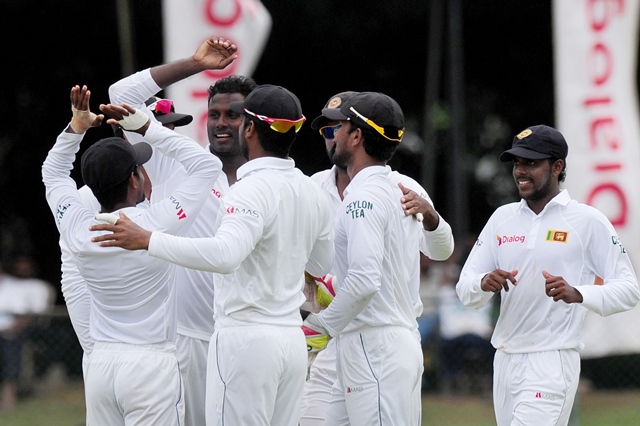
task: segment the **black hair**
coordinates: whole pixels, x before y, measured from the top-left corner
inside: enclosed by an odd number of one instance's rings
[[[388,140],[372,128],[360,126],[352,121],[350,121],[353,130],[360,128],[362,132],[364,139],[363,145],[366,153],[371,157],[378,161],[388,162],[394,154],[399,144],[398,142]]]
[[[239,75],[230,75],[219,80],[209,87],[208,92],[209,94],[208,99],[208,103],[210,103],[213,97],[217,94],[226,93],[224,94],[241,93],[245,98],[257,87],[257,83],[252,78]]]
[[[100,204],[103,210],[107,212],[111,212],[115,210],[115,206],[125,201],[128,194],[128,184],[130,173],[127,174],[127,178],[113,187],[103,192],[98,192],[92,189],[94,195]],[[132,171],[135,177],[139,178],[138,166],[135,166]]]
[[[249,122],[253,121],[261,145],[264,150],[280,158],[287,158],[289,155],[290,149],[297,136],[294,126],[287,133],[281,133],[273,130],[265,123],[253,117],[245,116],[244,126],[248,126]]]

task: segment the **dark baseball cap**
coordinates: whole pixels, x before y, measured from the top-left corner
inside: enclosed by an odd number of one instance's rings
[[[354,91],[345,91],[337,94],[331,97],[327,102],[322,110],[322,114],[314,119],[311,124],[311,129],[317,130],[327,125],[328,122],[333,120],[328,119],[324,114],[326,109],[335,109],[341,107],[343,103],[358,93]]]
[[[256,118],[258,122],[271,127],[274,131],[280,131],[273,128],[273,122],[279,120],[284,120],[290,122],[297,122],[296,129],[297,132],[306,118],[303,115],[300,102],[297,96],[285,88],[277,85],[264,84],[258,86],[242,101],[231,102],[229,106],[232,111],[243,114],[246,116]]]
[[[81,171],[84,182],[93,192],[102,193],[125,181],[136,166],[144,164],[152,157],[152,147],[147,142],[140,142],[133,145],[119,137],[109,137],[100,140],[88,148],[81,157]]]
[[[177,127],[187,125],[191,123],[193,119],[193,116],[185,114],[176,113],[173,101],[153,96],[146,101],[145,104],[153,113],[156,119],[163,125],[167,125],[172,124]]]
[[[549,126],[543,125],[536,125],[527,128],[514,137],[512,144],[512,148],[503,152],[500,156],[500,161],[505,162],[511,161],[516,157],[520,157],[533,160],[549,158],[566,159],[568,152],[568,146],[562,134],[557,130]]]
[[[377,92],[361,92],[347,99],[340,108],[330,109],[323,109],[323,116],[331,120],[336,120],[340,121],[349,120],[363,127],[371,127],[384,137],[388,139],[400,143],[404,132],[404,115],[402,109],[396,101],[387,95]]]

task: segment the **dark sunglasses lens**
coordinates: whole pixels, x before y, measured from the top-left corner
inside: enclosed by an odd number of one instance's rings
[[[334,135],[335,131],[341,126],[334,126],[330,127],[326,127],[322,129],[322,134],[324,138],[329,139],[334,139]]]

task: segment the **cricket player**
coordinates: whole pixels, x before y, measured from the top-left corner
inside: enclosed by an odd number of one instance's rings
[[[106,247],[118,246],[130,249],[148,249],[151,255],[186,267],[226,274],[223,280],[215,281],[215,331],[210,343],[207,370],[207,425],[297,425],[306,371],[307,352],[299,309],[304,300],[302,293],[304,270],[318,277],[329,272],[333,258],[333,229],[329,205],[321,189],[300,171],[288,155],[297,134],[305,120],[298,98],[284,87],[263,84],[252,91],[244,101],[230,103],[232,110],[245,116],[240,131],[242,149],[249,161],[238,169],[238,180],[223,199],[226,212],[215,236],[210,238],[184,238],[142,229],[122,215],[115,225],[98,225],[91,228],[113,232],[92,239]]]
[[[208,271],[185,268],[175,265],[175,283],[179,290],[177,296],[177,326],[176,347],[185,393],[185,426],[201,426],[205,424],[205,403],[207,356],[209,342],[214,330],[213,308],[215,275]],[[199,215],[179,235],[187,237],[209,237],[214,235],[220,223],[223,211],[221,197],[228,192],[230,184],[235,182],[236,167],[246,161],[239,148],[238,131],[243,115],[228,111],[229,100],[243,100],[255,86],[253,80],[232,76],[216,83],[211,90],[235,90],[235,92],[211,96],[210,111],[206,121],[215,123],[214,130],[209,134],[210,146],[202,150],[209,155],[215,155],[223,162],[223,171],[212,187]],[[171,100],[155,98],[155,94],[176,82],[202,71],[219,68],[220,59],[219,46],[224,46],[224,38],[213,37],[204,41],[192,56],[140,71],[119,80],[108,88],[112,104],[127,103],[147,112],[165,125],[173,123],[180,125],[189,124],[191,116],[178,115]],[[153,184],[151,203],[164,199],[186,178],[186,171],[180,163],[156,151],[144,168]],[[127,139],[134,144],[141,140],[140,135],[127,133]],[[225,119],[217,118],[225,113]],[[229,180],[231,174],[234,180]]]
[[[391,170],[389,166],[385,166],[392,181],[412,189],[403,195],[402,203],[406,213],[410,215],[422,214],[422,228],[419,232],[421,243],[420,250],[434,260],[447,260],[453,252],[454,240],[450,226],[436,211],[427,193],[414,179]],[[336,365],[336,339],[331,339],[323,350],[319,351],[310,367],[309,377],[305,384],[300,422],[300,426],[323,426],[330,400],[331,389],[337,378]],[[320,115],[311,124],[312,129],[318,130],[325,142],[327,154],[333,164],[331,168],[314,174],[310,178],[317,182],[325,192],[332,206],[333,215],[337,213],[344,197],[344,192],[350,181],[345,164],[336,163],[336,151],[335,132],[340,126],[339,122]],[[338,93],[331,97],[325,105],[323,111],[338,108],[357,93],[352,91]],[[310,284],[319,283],[321,295],[327,292],[335,297],[335,287],[331,285],[333,282],[330,277],[327,284],[322,278]],[[415,308],[417,317],[422,313],[422,303],[418,293],[416,295]],[[319,313],[321,307],[309,312]]]
[[[559,184],[565,179],[568,146],[562,134],[555,129],[544,124],[526,128],[514,137],[511,149],[501,153],[500,161],[512,163],[512,174],[522,200],[500,207],[494,212],[481,232],[463,267],[456,289],[459,299],[468,307],[481,308],[496,294],[500,293],[500,313],[491,341],[496,350],[494,364],[493,399],[497,425],[567,425],[578,386],[580,371],[581,330],[588,310],[604,316],[632,309],[640,299],[638,282],[627,252],[608,219],[595,208],[572,200],[566,190],[561,190]]]
[[[95,345],[87,363],[85,386],[88,424],[182,425],[184,414],[182,383],[175,354],[175,289],[170,265],[148,256],[116,249],[101,250],[90,242],[89,226],[100,221],[94,218],[95,212],[84,207],[75,183],[69,174],[81,141],[89,128],[100,125],[105,117],[89,112],[90,93],[86,86],[71,88],[73,119],[58,138],[43,164],[42,173],[47,199],[63,242],[73,256],[91,297],[89,332]],[[188,177],[177,190],[162,202],[143,210],[135,206],[144,199],[144,178],[137,168],[151,157],[151,148],[146,144],[131,145],[122,138],[114,137],[102,139],[86,150],[81,161],[83,179],[101,204],[101,215],[124,210],[137,222],[154,229],[175,233],[187,226],[198,213],[208,193],[208,189],[221,171],[221,163],[212,156],[206,156],[195,142],[151,121],[146,114],[127,106],[109,105],[101,105],[101,110],[113,117],[109,122],[137,132],[163,152],[181,162],[188,171]]]

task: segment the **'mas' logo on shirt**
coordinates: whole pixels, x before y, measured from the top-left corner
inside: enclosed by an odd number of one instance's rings
[[[346,214],[351,216],[352,219],[363,217],[365,217],[365,210],[373,210],[373,203],[366,201],[355,201],[350,203],[346,207]]]
[[[525,235],[519,236],[498,236],[500,235],[496,236],[498,246],[501,246],[502,244],[511,243],[524,243],[525,239]]]

